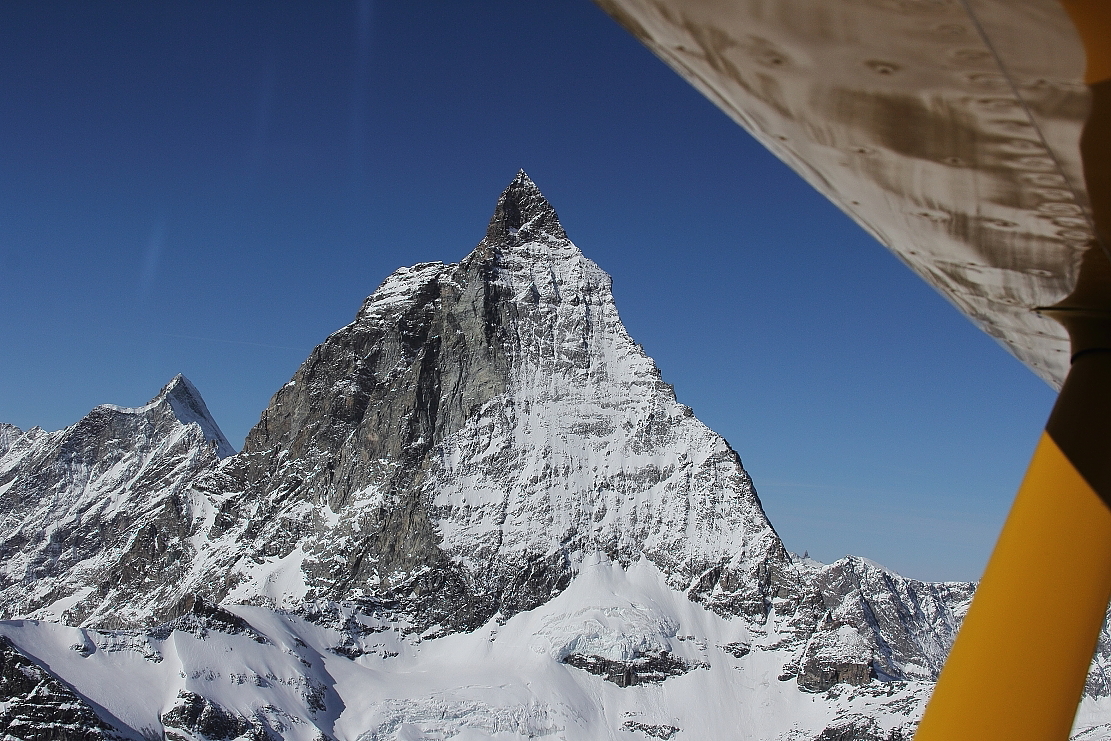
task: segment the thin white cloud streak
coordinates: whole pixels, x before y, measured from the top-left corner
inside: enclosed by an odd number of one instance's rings
[[[351,185],[356,188],[362,185],[366,177],[367,163],[366,130],[369,104],[368,97],[372,16],[373,6],[371,0],[358,0],[356,12],[356,53],[352,81],[350,118],[349,147]]]
[[[140,271],[138,284],[140,298],[145,299],[149,294],[156,278],[165,237],[166,220],[164,216],[159,216],[154,223],[144,256]]]

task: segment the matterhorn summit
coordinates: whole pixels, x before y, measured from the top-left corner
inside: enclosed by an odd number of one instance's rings
[[[583,559],[598,552],[625,564],[644,556],[667,574],[672,587],[727,613],[765,616],[771,584],[790,563],[735,452],[684,407],[622,325],[613,302],[610,277],[569,241],[552,207],[522,171],[500,197],[485,237],[459,264],[427,263],[396,271],[365,301],[354,322],[328,337],[273,399],[239,455],[209,485],[223,492],[217,527],[247,549],[233,562],[208,567],[182,588],[205,593],[206,598],[283,605],[306,600],[387,600],[416,624],[439,634],[474,629],[496,616],[503,619],[546,602],[567,586]],[[282,590],[290,570],[300,571],[289,592]],[[211,590],[227,574],[228,592]]]
[[[889,741],[909,738],[972,595],[973,584],[913,581],[852,556],[828,565],[787,553],[735,451],[682,404],[620,322],[608,275],[570,241],[553,208],[523,171],[500,196],[484,237],[458,264],[424,263],[397,270],[361,305],[352,322],[326,338],[273,398],[236,454],[190,383],[179,375],[147,406],[131,409],[103,405],[65,431],[0,429],[0,730],[15,738],[115,738],[349,740],[710,738]],[[1105,674],[1111,643],[1104,635],[1077,728],[1095,739],[1111,718]]]

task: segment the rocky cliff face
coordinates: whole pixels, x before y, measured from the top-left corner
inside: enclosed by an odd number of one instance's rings
[[[14,425],[4,423],[0,423],[0,456],[4,455],[15,441],[23,434],[21,430]]]
[[[275,396],[237,458],[221,470],[234,494],[222,504],[215,528],[236,531],[251,553],[235,565],[237,595],[261,598],[259,563],[299,559],[307,588],[304,599],[419,599],[424,622],[452,630],[475,628],[496,613],[506,617],[542,604],[567,585],[582,554],[600,550],[621,561],[645,554],[671,576],[675,587],[725,612],[763,617],[774,582],[789,562],[733,449],[679,404],[653,364],[622,327],[611,294],[610,278],[568,240],[551,206],[522,172],[500,198],[484,240],[459,265],[425,264],[397,271],[367,300],[353,323],[330,336]]]
[[[839,683],[862,685],[875,678],[883,681],[936,680],[973,595],[972,583],[929,583],[908,579],[864,559],[848,557],[827,565],[800,558],[796,563],[799,600],[796,606],[785,599],[783,629],[799,647],[796,662],[787,665],[788,673],[797,672],[797,685],[810,692],[824,691]]]
[[[6,739],[19,739],[27,741],[108,741],[120,738],[113,727],[98,716],[96,712],[64,683],[19,652],[6,637],[0,636],[0,733]]]
[[[56,678],[89,708],[114,708],[107,727],[88,725],[94,737],[110,726],[126,736],[298,738],[449,738],[454,733],[562,734],[566,738],[602,738],[611,733],[732,735],[740,722],[753,738],[893,739],[910,731],[971,599],[972,585],[917,583],[856,557],[825,565],[789,555],[771,526],[736,452],[684,407],[619,321],[608,276],[569,240],[551,206],[522,172],[501,195],[484,239],[458,264],[427,263],[395,271],[363,304],[353,322],[328,337],[274,397],[236,455],[190,383],[180,376],[141,409],[100,406],[75,426],[54,433],[0,425],[0,617],[43,620],[0,622],[8,664],[60,667]],[[1111,695],[1104,674],[1111,638],[1104,636],[1089,686],[1090,698]],[[719,708],[774,707],[783,710],[769,721]],[[134,701],[109,688],[133,685],[132,677],[146,678]],[[485,696],[472,688],[512,686],[532,689]],[[91,677],[117,677],[107,689]]]

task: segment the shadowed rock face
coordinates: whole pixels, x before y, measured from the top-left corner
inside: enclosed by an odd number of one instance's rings
[[[6,637],[0,637],[0,733],[4,738],[19,739],[26,741],[107,741],[122,738],[113,727],[101,719],[86,702],[73,693],[66,685],[20,653]]]
[[[598,656],[575,654],[570,654],[563,659],[563,663],[601,677],[622,687],[628,687],[640,684],[658,683],[672,677],[681,675],[704,666],[676,657],[665,651],[640,655],[629,661],[617,661]]]
[[[314,351],[289,384],[279,391],[248,438],[242,455],[225,471],[245,493],[223,510],[218,525],[250,521],[240,537],[256,544],[261,556],[283,558],[305,540],[310,554],[302,569],[315,597],[335,599],[392,595],[419,597],[430,592],[451,605],[442,616],[460,627],[485,620],[495,610],[473,604],[475,591],[467,578],[439,547],[440,539],[425,491],[436,450],[492,399],[506,393],[514,313],[503,286],[496,284],[498,254],[491,250],[453,267],[430,263],[396,272],[366,303],[355,322],[338,331]],[[327,519],[340,515],[343,531],[336,534]],[[530,582],[550,594],[542,576]],[[340,536],[329,543],[317,537],[326,532]]]
[[[247,718],[229,711],[210,701],[194,693],[181,691],[174,706],[160,717],[166,729],[166,737],[172,741],[186,741],[190,736],[215,741],[235,739],[246,739],[250,741],[271,741],[276,738],[267,732],[264,726],[256,720]],[[182,735],[182,731],[191,735]]]

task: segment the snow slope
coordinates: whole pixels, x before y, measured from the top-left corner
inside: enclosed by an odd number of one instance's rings
[[[546,604],[501,623],[493,621],[473,632],[424,641],[367,620],[354,660],[335,651],[347,634],[298,614],[242,606],[230,608],[252,626],[254,634],[174,630],[167,635],[115,634],[45,623],[15,622],[0,624],[0,631],[25,653],[60,676],[128,736],[161,731],[165,718],[197,695],[226,713],[286,739],[308,741],[321,732],[334,739],[513,739],[543,736],[575,740],[682,735],[689,738],[791,738],[802,732],[813,736],[830,724],[857,714],[871,718],[885,733],[913,721],[929,688],[925,683],[904,683],[840,689],[835,702],[799,692],[793,682],[780,681],[781,655],[774,648],[781,636],[738,619],[725,619],[668,587],[666,575],[645,558],[624,566],[599,556],[586,562],[569,587]],[[569,655],[588,654],[628,663],[646,651],[665,652],[687,664],[684,672],[660,682],[647,681],[624,687],[564,662]],[[178,734],[196,738],[196,729],[177,727]],[[750,647],[746,655],[735,656],[737,645]]]

